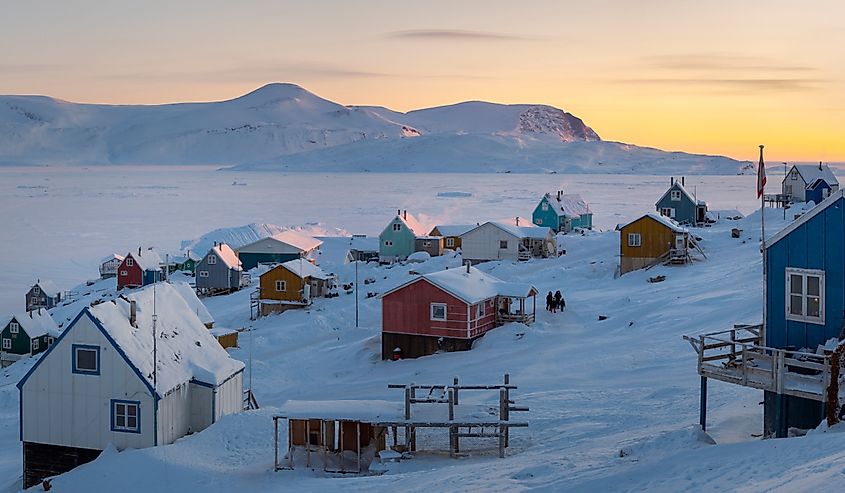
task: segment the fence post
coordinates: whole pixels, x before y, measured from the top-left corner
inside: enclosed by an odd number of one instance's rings
[[[706,431],[707,393],[707,377],[701,375],[700,380],[700,424],[702,431]]]

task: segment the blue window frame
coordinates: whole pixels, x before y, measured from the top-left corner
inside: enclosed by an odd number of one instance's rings
[[[76,344],[72,344],[72,372],[76,374],[91,375],[100,375],[100,347],[94,345]]]
[[[140,401],[136,401],[113,399],[111,401],[111,431],[115,432],[136,433],[141,433],[140,422]]]

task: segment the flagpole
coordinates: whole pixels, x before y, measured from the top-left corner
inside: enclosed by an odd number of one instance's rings
[[[765,228],[765,197],[764,190],[766,181],[765,176],[765,166],[763,156],[764,145],[759,145],[760,151],[760,158],[758,166],[758,193],[761,199],[761,242],[762,262],[763,284],[763,312],[761,336],[761,345],[766,346],[766,338],[767,296],[767,262]]]

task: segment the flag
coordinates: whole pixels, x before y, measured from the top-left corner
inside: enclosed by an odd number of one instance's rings
[[[763,147],[761,144],[760,149],[760,158],[758,166],[757,175],[757,198],[761,198],[764,192],[764,188],[767,181],[764,162],[763,157]]]

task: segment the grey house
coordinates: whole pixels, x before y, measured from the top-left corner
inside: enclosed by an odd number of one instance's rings
[[[684,184],[684,179],[682,176],[681,181],[676,181],[673,177],[671,180],[671,186],[656,203],[656,210],[662,215],[670,218],[681,224],[696,226],[702,224],[706,221],[707,213],[707,206],[706,202],[698,200],[685,189]]]
[[[56,306],[61,300],[61,293],[51,281],[43,281],[39,279],[30,289],[26,294],[26,310],[31,311],[41,308],[46,309],[50,309]]]
[[[242,288],[242,267],[237,255],[226,243],[215,243],[208,253],[196,264],[196,289],[198,293],[207,294],[213,294],[221,292],[230,292]]]

